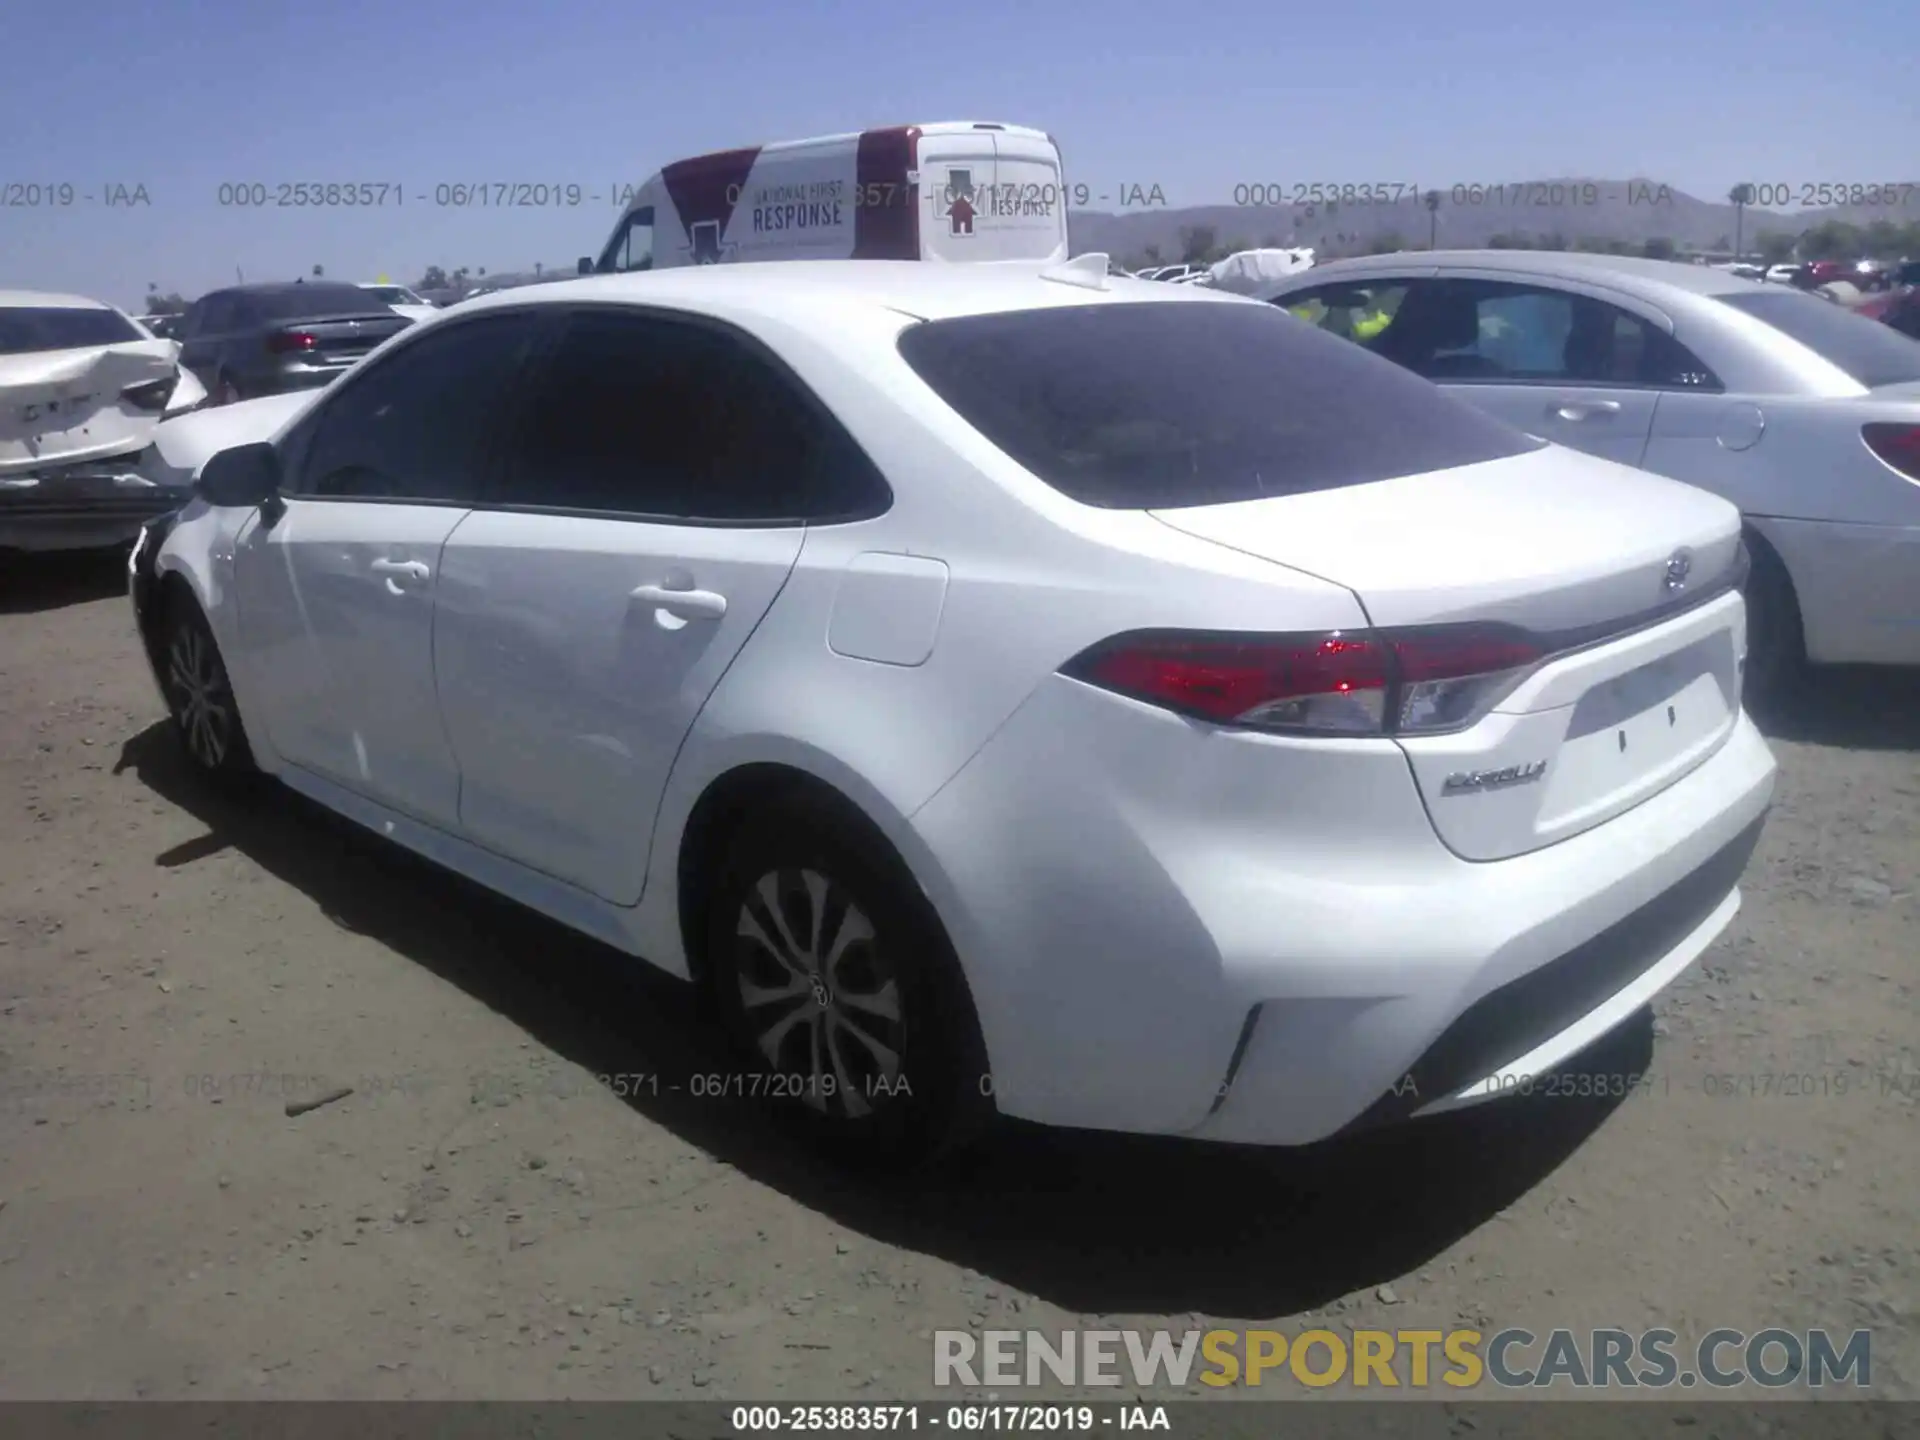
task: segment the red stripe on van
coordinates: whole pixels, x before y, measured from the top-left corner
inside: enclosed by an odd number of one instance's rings
[[[667,165],[662,172],[662,183],[681,220],[686,242],[693,249],[695,262],[721,259],[718,243],[726,231],[737,202],[760,153],[760,146],[697,157]],[[699,237],[696,226],[712,227],[706,237]]]
[[[907,176],[915,168],[919,126],[902,126],[862,132],[859,137],[856,160],[855,232],[852,259],[920,259],[918,190],[907,183]]]

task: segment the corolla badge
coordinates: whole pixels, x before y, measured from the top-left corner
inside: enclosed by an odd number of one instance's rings
[[[1448,775],[1443,782],[1443,794],[1454,794],[1480,792],[1536,782],[1542,778],[1548,763],[1543,760],[1494,770],[1459,772]]]
[[[1674,552],[1667,563],[1664,581],[1664,590],[1669,594],[1676,594],[1684,590],[1692,569],[1692,553],[1690,549],[1683,547]]]

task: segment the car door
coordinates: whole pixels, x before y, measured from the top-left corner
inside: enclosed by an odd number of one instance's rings
[[[396,349],[339,383],[283,444],[286,493],[242,528],[235,547],[234,578],[243,646],[273,747],[288,761],[425,822],[451,828],[458,822],[459,776],[441,719],[433,672],[433,619],[442,547],[469,510],[515,375],[526,362],[537,323],[531,311],[454,321]]]
[[[1645,454],[1659,391],[1642,380],[1641,364],[1657,333],[1670,332],[1670,326],[1575,284],[1530,279],[1518,282],[1455,271],[1416,283],[1375,349],[1525,432],[1602,457],[1637,466]]]
[[[460,821],[469,839],[617,904],[637,904],[643,887],[656,811],[675,755],[710,694],[780,592],[797,558],[808,520],[837,508],[829,477],[848,478],[865,462],[830,414],[768,351],[731,329],[640,310],[572,310],[534,385],[494,486],[449,540],[442,561],[435,643],[436,675],[448,733],[462,774]]]

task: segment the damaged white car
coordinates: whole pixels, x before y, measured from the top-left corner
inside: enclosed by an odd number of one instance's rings
[[[175,508],[188,497],[184,488],[156,483],[139,464],[160,422],[205,400],[204,388],[180,367],[178,344],[152,336],[122,312],[101,302],[67,295],[0,290],[0,551],[101,548],[130,541],[148,519]]]

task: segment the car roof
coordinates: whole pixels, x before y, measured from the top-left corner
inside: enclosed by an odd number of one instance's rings
[[[349,282],[319,279],[303,281],[260,282],[221,287],[206,294],[237,294],[262,295],[304,291],[312,289],[345,289],[360,288]]]
[[[0,307],[15,308],[113,309],[108,304],[94,299],[63,293],[16,290],[0,290]]]
[[[1407,252],[1326,262],[1299,274],[1306,280],[1430,267],[1444,269],[1468,268],[1610,285],[1655,299],[1677,294],[1713,296],[1771,291],[1766,285],[1708,266],[1627,256],[1565,251],[1485,249]]]
[[[472,309],[593,302],[702,310],[712,308],[815,317],[823,304],[888,310],[917,319],[930,320],[1017,310],[1125,301],[1245,303],[1239,297],[1195,287],[1177,287],[1126,277],[1109,277],[1098,287],[1045,278],[1049,266],[1027,262],[941,263],[889,260],[786,261],[687,266],[655,271],[582,278],[514,289],[471,300]]]

